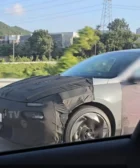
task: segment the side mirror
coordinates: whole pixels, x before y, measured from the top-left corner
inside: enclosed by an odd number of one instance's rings
[[[130,83],[134,83],[132,84],[139,83],[140,81],[140,77],[132,76],[128,79],[129,84]]]

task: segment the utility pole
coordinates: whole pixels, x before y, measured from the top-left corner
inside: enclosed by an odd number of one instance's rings
[[[13,62],[15,59],[15,43],[13,39]]]
[[[95,43],[95,54],[96,56],[97,45]]]
[[[100,27],[103,32],[106,30],[107,30],[107,28],[108,24],[112,22],[112,0],[103,0],[103,7],[102,11],[101,20]]]

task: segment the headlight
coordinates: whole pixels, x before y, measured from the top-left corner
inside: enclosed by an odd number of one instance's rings
[[[44,116],[42,112],[31,112],[25,111],[27,112],[22,112],[23,117],[27,118],[28,119],[37,119],[41,120],[44,119]]]

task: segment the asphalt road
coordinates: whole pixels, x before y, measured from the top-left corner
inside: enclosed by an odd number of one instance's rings
[[[8,151],[21,149],[21,147],[17,146],[19,145],[13,144],[10,142],[2,138],[0,138],[0,152]]]

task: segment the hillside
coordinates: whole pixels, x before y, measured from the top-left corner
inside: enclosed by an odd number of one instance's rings
[[[0,22],[0,36],[7,35],[15,35],[19,34],[23,35],[27,35],[31,33],[30,31],[26,30],[16,26],[12,27],[2,22]]]

